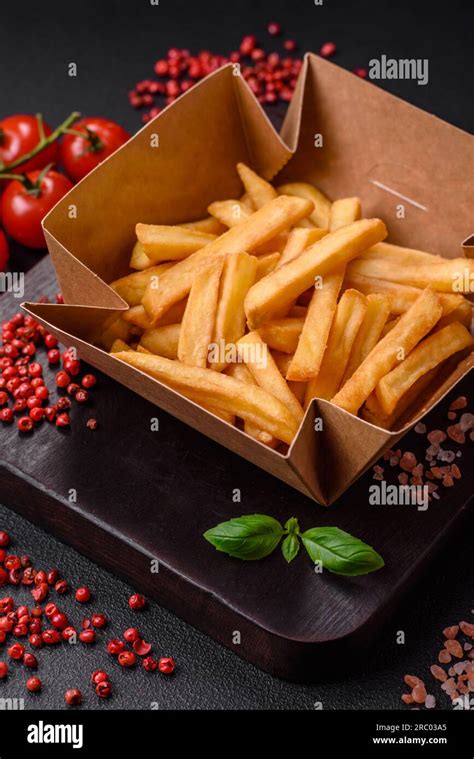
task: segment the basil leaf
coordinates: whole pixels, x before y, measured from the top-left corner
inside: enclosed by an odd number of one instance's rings
[[[300,542],[298,537],[295,533],[290,533],[284,540],[281,545],[282,552],[285,559],[289,563],[296,557],[299,551],[300,547]]]
[[[255,560],[263,558],[271,553],[278,545],[283,534],[283,528],[277,520],[268,516],[256,514],[239,517],[222,523],[204,533],[204,538],[213,545],[216,549],[229,555],[244,560]]]
[[[291,519],[288,519],[284,526],[285,528],[288,532],[290,534],[294,533],[299,534],[300,530],[297,518],[293,517],[289,518]]]
[[[310,557],[315,562],[319,560],[324,568],[338,575],[353,576],[361,575],[376,571],[385,565],[382,558],[373,548],[346,532],[336,527],[322,527],[308,530],[302,534],[303,543]]]

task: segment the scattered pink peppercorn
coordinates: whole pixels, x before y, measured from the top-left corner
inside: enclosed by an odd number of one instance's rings
[[[336,46],[334,42],[326,42],[321,46],[320,51],[320,56],[326,58],[331,57],[336,51]]]
[[[31,653],[25,653],[23,659],[23,664],[28,668],[32,669],[36,669],[38,665],[38,663],[37,659],[35,655]]]
[[[4,679],[7,677],[8,673],[8,664],[5,662],[1,661],[0,664],[0,679]]]
[[[130,651],[123,651],[118,654],[118,662],[121,666],[126,668],[135,666],[136,662],[136,657],[134,653]]]
[[[101,698],[109,698],[112,693],[112,687],[110,681],[100,681],[96,686],[95,691],[97,695]]]
[[[125,643],[122,641],[117,639],[113,639],[108,642],[107,646],[107,650],[109,654],[113,655],[117,655],[125,650]]]
[[[172,674],[174,671],[176,665],[174,659],[171,657],[161,657],[158,662],[158,668],[161,673],[166,674]]]
[[[143,595],[139,594],[132,594],[129,599],[128,603],[130,608],[133,610],[140,610],[144,608],[146,601]]]
[[[140,639],[140,633],[139,631],[135,626],[124,631],[123,636],[126,641],[130,643],[132,643]]]
[[[85,586],[84,586],[77,589],[75,595],[76,600],[81,603],[85,603],[91,600],[91,592],[89,588]]]
[[[73,688],[66,691],[65,696],[65,700],[67,705],[72,706],[80,705],[82,702],[82,694],[80,690],[76,688]]]
[[[94,613],[91,618],[91,622],[94,627],[98,629],[102,629],[106,627],[107,625],[107,618],[105,614],[98,613]]]
[[[106,672],[98,670],[91,673],[91,682],[96,685],[101,682],[105,682],[108,681],[108,676]]]
[[[26,683],[27,690],[33,693],[38,692],[41,690],[42,686],[42,682],[40,678],[35,676],[30,678],[29,678]]]

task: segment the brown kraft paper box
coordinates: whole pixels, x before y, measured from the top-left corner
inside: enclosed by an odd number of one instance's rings
[[[241,160],[269,179],[312,182],[333,199],[355,195],[361,198],[364,217],[381,217],[389,227],[388,241],[452,258],[462,255],[462,245],[472,233],[470,209],[474,163],[472,136],[309,53],[279,137],[246,84],[230,65],[214,73],[164,111],[81,182],[44,218],[44,232],[66,305],[26,304],[27,309],[66,345],[77,347],[80,357],[176,417],[325,506],[330,504],[449,391],[473,367],[473,354],[445,367],[428,393],[400,421],[400,429],[390,433],[321,400],[313,400],[287,456],[270,449],[170,389],[91,344],[92,336],[111,316],[129,307],[107,284],[127,273],[137,222],[172,224],[203,218],[211,201],[238,196],[242,189],[234,166]],[[322,418],[322,431],[314,431],[315,417]],[[322,135],[323,147],[315,147],[315,135]],[[396,213],[402,203],[406,214],[401,220]],[[151,147],[152,135],[158,135],[158,147]]]

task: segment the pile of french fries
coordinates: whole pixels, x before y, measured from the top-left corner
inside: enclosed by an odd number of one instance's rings
[[[309,183],[290,183],[276,188],[244,164],[237,165],[244,192],[241,198],[214,202],[208,207],[209,216],[203,220],[175,226],[136,224],[137,240],[129,263],[134,272],[110,284],[130,307],[101,333],[100,344],[121,360],[150,375],[267,446],[281,449],[291,444],[312,398],[322,398],[385,429],[392,429],[402,414],[422,397],[444,363],[455,354],[472,347],[470,302],[465,298],[473,272],[473,262],[465,258],[449,259],[385,243],[386,227],[380,219],[362,219],[360,199],[353,197],[332,201]]]

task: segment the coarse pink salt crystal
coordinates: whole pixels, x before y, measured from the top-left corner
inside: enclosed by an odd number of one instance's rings
[[[451,469],[451,475],[456,479],[461,479],[461,472],[459,468],[456,464],[452,464]]]
[[[474,638],[474,624],[469,623],[465,621],[460,621],[459,626],[463,633],[469,637]],[[471,645],[469,644],[464,644],[467,645]]]
[[[428,433],[427,437],[430,443],[433,444],[437,444],[442,443],[445,439],[446,441],[446,433],[441,430],[437,429],[432,431]]]
[[[447,675],[443,668],[435,664],[430,667],[431,674],[432,672],[433,677],[441,682],[445,682],[447,679]]]
[[[401,458],[399,463],[400,467],[406,471],[411,472],[417,464],[417,460],[414,454],[410,452],[405,452]]]
[[[401,700],[406,704],[412,704],[413,702],[413,696],[410,694],[402,694],[401,696]]]
[[[424,469],[422,464],[420,463],[413,468],[411,472],[412,476],[417,477],[422,477],[424,473]]]
[[[466,413],[461,416],[458,424],[461,430],[465,432],[469,430],[474,427],[474,415],[470,413]]]
[[[467,642],[463,645],[464,651],[470,651],[472,648],[472,644],[471,644]]]
[[[422,705],[425,701],[427,694],[426,688],[422,682],[420,682],[412,689],[412,694],[414,702]]]
[[[452,625],[454,626],[447,627],[443,630],[443,634],[445,638],[450,639],[455,639],[459,632],[459,626],[457,625]]]
[[[444,649],[439,652],[438,657],[438,661],[441,663],[446,664],[450,663],[451,659],[451,656],[449,652],[445,649]]]
[[[460,675],[462,675],[464,671],[465,667],[465,662],[463,661],[461,662],[456,662],[453,667],[455,674]]]
[[[403,485],[407,485],[408,483],[408,474],[405,472],[401,472],[403,473],[399,473],[397,477],[400,484]]]
[[[429,693],[426,697],[425,702],[425,706],[427,709],[431,709],[435,708],[436,704],[436,700],[434,696],[430,694]]]
[[[422,680],[416,676],[408,674],[404,676],[404,680],[405,684],[411,688],[413,688],[417,685],[419,684],[423,684]]]
[[[448,412],[447,416],[450,421],[455,421],[456,419],[456,413],[449,411],[451,412]]]
[[[452,425],[447,428],[447,433],[449,438],[453,440],[459,444],[465,444],[465,434],[458,424],[456,425]]]
[[[467,406],[467,400],[466,396],[460,396],[452,402],[449,407],[449,411],[453,411],[464,408]]]
[[[423,434],[426,433],[426,425],[420,422],[415,426],[414,431],[419,434]]]
[[[453,639],[449,639],[445,641],[444,646],[449,652],[453,656],[457,658],[462,658],[463,652],[462,647],[458,640]]]

